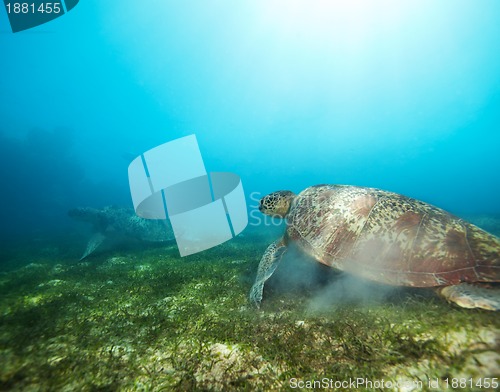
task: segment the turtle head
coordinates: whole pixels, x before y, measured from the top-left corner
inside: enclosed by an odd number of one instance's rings
[[[292,201],[295,195],[292,191],[278,191],[272,193],[265,196],[260,200],[259,209],[262,213],[273,216],[284,218],[287,214],[289,212]]]

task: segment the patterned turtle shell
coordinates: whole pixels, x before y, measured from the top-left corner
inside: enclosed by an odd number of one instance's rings
[[[371,188],[336,185],[318,185],[304,190],[294,198],[287,216],[287,227],[284,242],[293,241],[305,252],[324,264],[365,278],[387,284],[418,287],[447,286],[467,282],[495,282],[500,280],[500,239],[465,221],[434,206],[399,194]]]

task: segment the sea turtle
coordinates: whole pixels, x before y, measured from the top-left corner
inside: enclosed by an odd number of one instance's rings
[[[88,222],[92,224],[94,233],[90,239],[86,249],[80,260],[84,259],[91,254],[107,239],[117,242],[133,239],[142,241],[155,242],[172,241],[174,237],[172,229],[167,220],[155,220],[145,219],[137,216],[133,209],[114,206],[108,206],[101,209],[86,207],[81,207],[70,210],[68,214],[72,219]]]
[[[265,214],[286,219],[286,231],[283,237],[271,244],[264,253],[259,265],[256,280],[250,292],[250,300],[259,308],[262,299],[264,283],[272,275],[289,244],[295,244],[298,249],[323,264],[365,279],[393,286],[432,287],[444,298],[465,308],[500,309],[500,292],[494,287],[485,287],[485,283],[490,285],[500,281],[500,239],[471,224],[427,203],[398,194],[378,189],[343,185],[320,185],[307,188],[297,195],[289,191],[273,192],[260,200],[259,210]]]

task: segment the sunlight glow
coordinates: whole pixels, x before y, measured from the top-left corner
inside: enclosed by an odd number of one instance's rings
[[[314,1],[296,0],[287,1],[281,0],[265,1],[261,9],[262,15],[261,26],[271,26],[275,33],[283,38],[295,38],[299,40],[306,38],[310,40],[321,40],[325,37],[333,37],[339,34],[347,34],[353,42],[361,40],[367,32],[377,28],[384,30],[398,24],[402,20],[417,11],[414,1],[383,0],[379,1],[367,0],[318,0]]]

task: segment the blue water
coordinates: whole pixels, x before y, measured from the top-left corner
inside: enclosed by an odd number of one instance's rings
[[[240,175],[250,205],[252,192],[263,194],[280,189],[299,190],[318,183],[338,183],[382,188],[427,201],[454,213],[500,213],[500,2],[495,0],[471,1],[238,1],[119,1],[82,0],[70,13],[38,27],[12,34],[5,10],[0,8],[0,230],[2,237],[29,235],[63,229],[71,224],[66,213],[69,208],[84,205],[97,207],[112,204],[131,206],[126,169],[133,157],[160,144],[185,135],[196,134],[208,171],[231,171]]]

